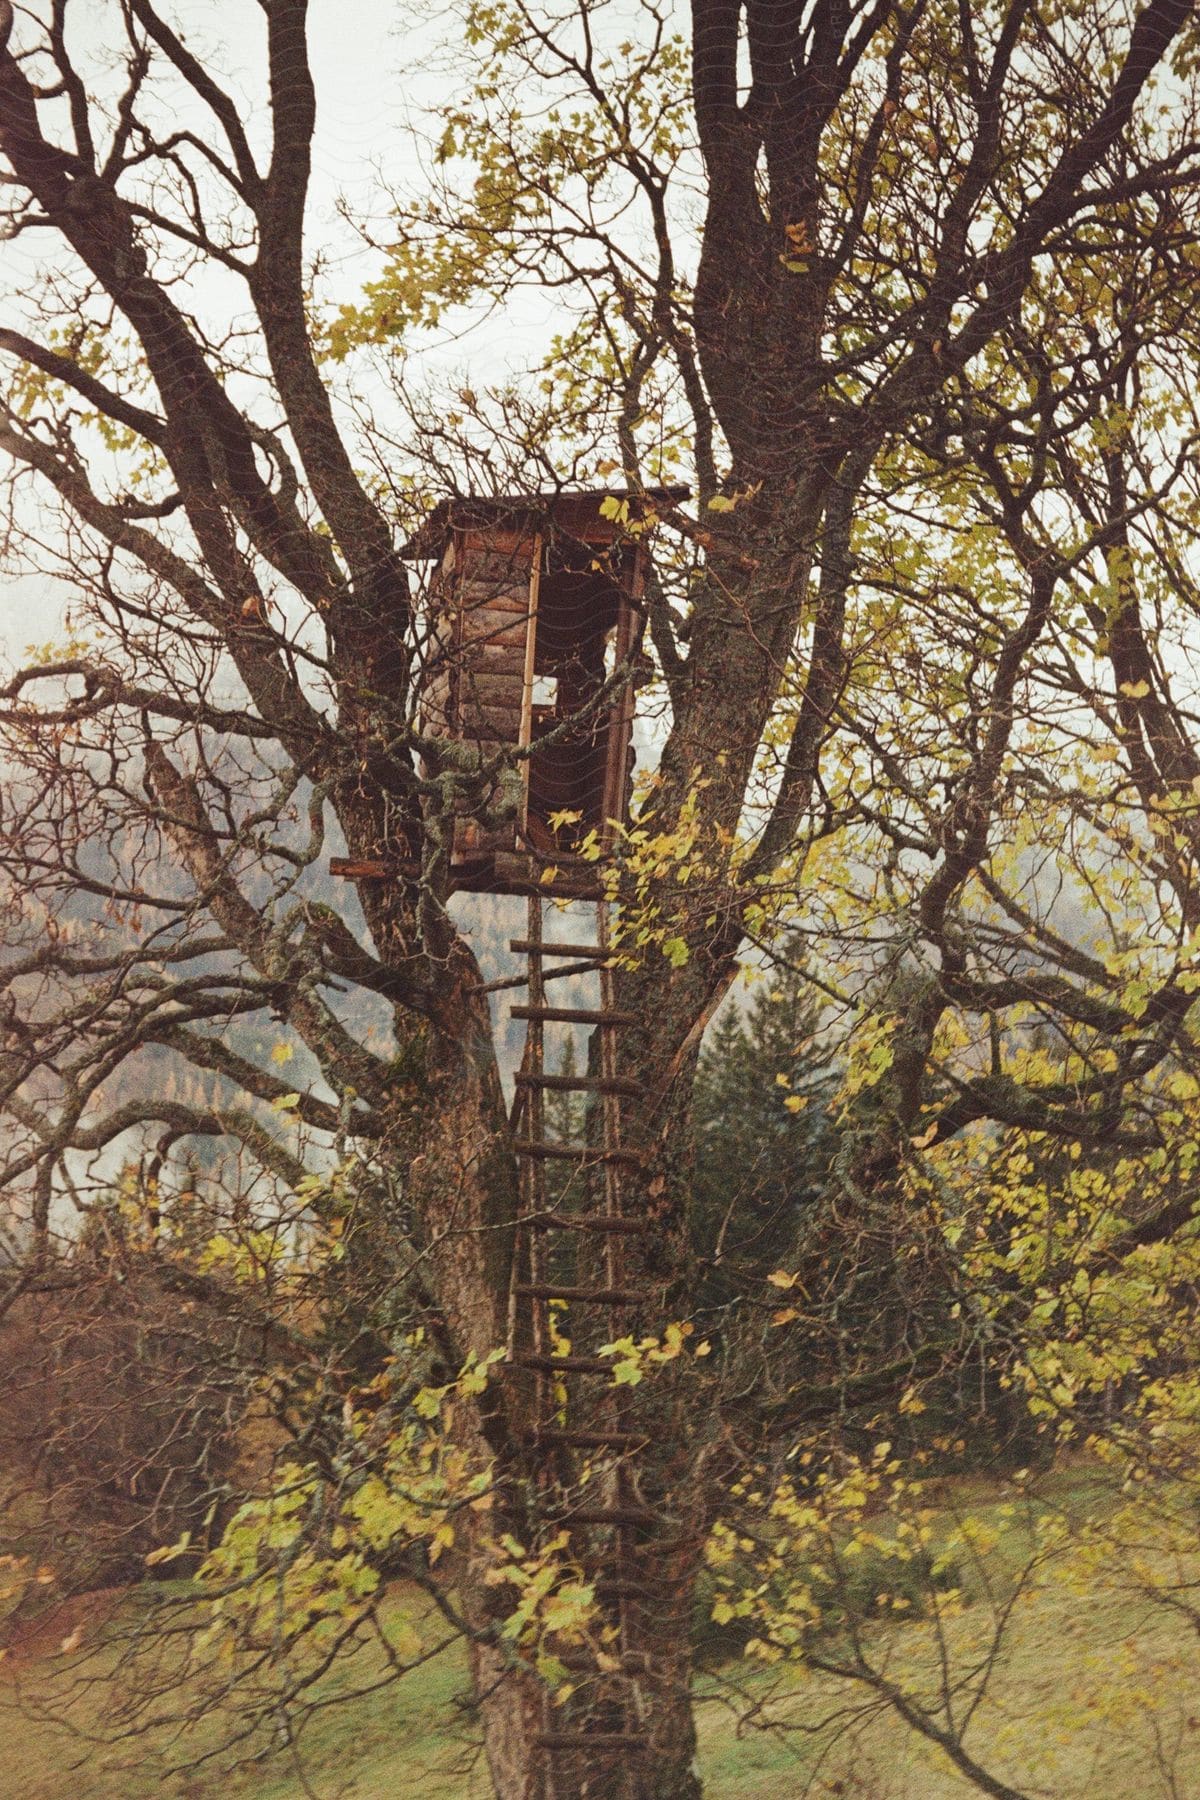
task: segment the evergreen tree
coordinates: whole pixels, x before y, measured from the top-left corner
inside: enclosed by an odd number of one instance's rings
[[[821,1032],[820,1006],[802,969],[790,957],[757,990],[745,1011],[727,1007],[718,1020],[701,1055],[695,1093],[693,1228],[698,1249],[712,1264],[719,1288],[737,1287],[780,1265],[793,1243],[806,1206],[820,1191],[836,1149],[836,1131],[828,1110],[836,1084],[831,1051]]]
[[[545,1102],[545,1119],[547,1136],[552,1142],[572,1143],[581,1141],[584,1128],[582,1093],[578,1091],[558,1092],[548,1090]],[[571,1078],[577,1077],[579,1070],[574,1029],[566,1033],[560,1065],[556,1073]]]

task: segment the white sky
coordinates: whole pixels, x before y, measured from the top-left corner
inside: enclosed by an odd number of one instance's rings
[[[448,7],[397,4],[395,0],[312,0],[308,38],[319,103],[308,225],[308,246],[347,254],[347,299],[370,271],[337,208],[339,197],[381,215],[380,178],[400,188],[420,179],[420,161],[413,134],[424,109],[447,92],[456,100],[452,66],[436,66],[436,55],[458,28]],[[239,99],[256,148],[266,141],[265,22],[255,0],[159,0],[163,10],[185,35],[190,49],[221,74],[223,85]],[[27,644],[47,642],[60,633],[69,593],[44,578],[0,579],[0,652],[8,660],[21,657]],[[518,316],[496,321],[475,337],[470,349],[509,369],[545,341],[551,328],[552,302],[531,295]],[[124,40],[113,4],[70,0],[68,40],[80,65],[99,67]],[[0,250],[0,322],[25,327],[19,297],[34,271],[36,257],[54,255],[51,237],[39,232]],[[466,349],[430,341],[413,346],[432,367],[465,358]],[[261,134],[253,131],[256,111],[264,121]]]

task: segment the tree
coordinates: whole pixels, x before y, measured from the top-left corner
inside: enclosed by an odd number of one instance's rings
[[[211,1295],[203,1278],[146,1253],[140,1238],[148,1214],[137,1193],[136,1171],[126,1171],[109,1204],[95,1205],[73,1256],[57,1260],[54,1281],[22,1295],[10,1293],[0,1332],[10,1377],[0,1410],[4,1476],[0,1493],[5,1541],[19,1546],[21,1557],[8,1591],[27,1600],[39,1593],[38,1570],[54,1569],[56,1594],[138,1580],[147,1555],[184,1538],[198,1550],[218,1538],[231,1487],[239,1433],[249,1409],[255,1371],[271,1365],[262,1348],[261,1320],[236,1320],[223,1290]]]
[[[501,490],[619,475],[634,494],[685,471],[695,499],[653,515],[648,611],[664,716],[662,752],[613,875],[629,944],[617,1004],[636,1016],[620,1072],[646,1099],[630,1116],[637,1203],[655,1227],[630,1245],[630,1278],[646,1296],[632,1336],[659,1357],[626,1401],[649,1525],[635,1556],[647,1603],[626,1645],[648,1752],[555,1789],[682,1799],[699,1793],[689,1698],[690,1590],[732,1472],[818,1420],[874,1407],[968,1347],[979,1320],[937,1181],[977,1125],[1170,1155],[1171,1074],[1190,1071],[1194,735],[1183,652],[1190,635],[1196,210],[1195,15],[1185,0],[1087,6],[695,3],[689,51],[652,4],[614,31],[598,9],[468,8],[475,92],[444,107],[428,191],[396,202],[395,245],[357,297],[334,291],[305,221],[317,111],[302,0],[263,0],[269,144],[260,145],[219,72],[154,0],[112,7],[120,74],[89,65],[69,0],[0,18],[0,137],[11,235],[40,251],[42,286],[11,301],[0,341],[12,378],[0,439],[11,465],[10,556],[71,582],[74,637],[5,683],[5,1186],[29,1192],[28,1285],[46,1277],[62,1198],[88,1206],[88,1161],[140,1134],[164,1157],[200,1137],[241,1160],[266,1212],[270,1184],[301,1195],[316,1230],[340,1223],[330,1282],[369,1271],[372,1317],[350,1305],[359,1364],[335,1364],[350,1431],[385,1344],[440,1436],[397,1422],[395,1477],[444,1483],[414,1514],[312,1432],[288,1519],[347,1515],[383,1564],[403,1539],[467,1634],[492,1783],[503,1798],[547,1796],[536,1652],[548,1618],[497,1575],[497,1544],[519,1543],[562,1619],[589,1606],[578,1571],[556,1571],[528,1387],[509,1362],[515,1171],[485,997],[471,949],[447,907],[446,820],[482,800],[467,770],[440,784],[421,772],[419,612],[397,546],[421,496],[481,479]],[[790,1279],[808,1296],[792,1325],[806,1379],[774,1381],[771,1354],[681,1350],[700,1272],[685,1146],[699,1043],[745,942],[798,928],[854,1020],[838,1153]],[[384,402],[369,375],[452,309],[504,304],[529,281],[564,298],[563,337],[531,381]],[[395,860],[396,880],[359,882],[357,911],[331,905],[313,875],[337,838],[357,861]],[[302,1079],[227,1037],[245,1019],[301,1057]],[[1149,1243],[1182,1222],[1167,1198],[1126,1224]],[[1030,1008],[1050,1021],[1054,1055],[1031,1050],[1019,1023]],[[1056,882],[1086,911],[1086,931],[1064,930]]]
[[[836,1133],[829,1113],[838,1087],[830,1048],[822,1044],[820,1011],[803,967],[786,962],[755,987],[745,1013],[728,1006],[714,1024],[699,1058],[693,1097],[695,1156],[693,1231],[698,1250],[711,1261],[717,1286],[736,1293],[749,1284],[761,1293],[761,1280],[787,1260],[802,1233],[804,1210],[819,1200],[835,1155]]]

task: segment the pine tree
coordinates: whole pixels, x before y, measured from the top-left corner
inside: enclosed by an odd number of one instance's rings
[[[832,1053],[821,1032],[820,1008],[802,968],[789,958],[756,992],[745,1012],[728,1007],[716,1023],[702,1053],[695,1091],[695,1169],[693,1187],[693,1227],[698,1249],[711,1260],[720,1287],[739,1287],[783,1262],[802,1222],[806,1203],[820,1191],[836,1149],[836,1131],[828,1112],[837,1077],[831,1070]]]
[[[545,1105],[545,1118],[547,1137],[554,1142],[579,1142],[584,1129],[582,1097],[580,1092],[563,1092],[547,1091]],[[569,1030],[566,1037],[557,1074],[575,1079],[579,1072],[574,1030]]]

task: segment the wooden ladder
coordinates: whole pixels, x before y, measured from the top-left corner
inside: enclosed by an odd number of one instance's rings
[[[568,1709],[559,1709],[546,1693],[541,1738],[547,1800],[582,1791],[616,1799],[623,1790],[622,1773],[645,1749],[635,1677],[641,1671],[630,1645],[630,1606],[646,1600],[631,1572],[633,1544],[655,1515],[638,1502],[632,1476],[639,1436],[630,1429],[621,1390],[612,1383],[612,1357],[564,1352],[553,1323],[554,1309],[567,1304],[597,1345],[628,1334],[630,1314],[641,1298],[625,1277],[628,1240],[647,1226],[624,1210],[623,1175],[637,1160],[622,1143],[622,1102],[641,1090],[619,1074],[618,1036],[635,1018],[616,1009],[607,904],[597,900],[595,945],[545,940],[541,897],[528,901],[528,936],[510,944],[527,962],[527,1004],[512,1007],[510,1016],[526,1022],[526,1038],[513,1107],[519,1174],[519,1268],[525,1276],[513,1287],[511,1360],[530,1371],[534,1382],[542,1520],[568,1533],[570,1553],[596,1587],[605,1623],[614,1628],[603,1673],[587,1654],[559,1659],[585,1673]],[[546,1072],[546,1026],[588,1024],[598,1031],[598,1071],[569,1076]],[[588,1128],[572,1143],[547,1139],[546,1096],[560,1091],[594,1096]],[[546,1000],[546,982],[588,970],[599,972],[600,1007],[555,1006]],[[551,1200],[549,1171],[558,1166],[580,1177],[573,1207],[570,1183]],[[575,1245],[571,1278],[562,1274],[562,1249]]]

